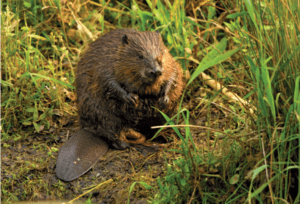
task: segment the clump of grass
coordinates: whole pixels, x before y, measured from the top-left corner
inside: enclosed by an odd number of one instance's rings
[[[248,200],[258,197],[262,198],[263,191],[267,191],[271,201],[275,203],[275,198],[280,198],[288,202],[299,202],[300,196],[299,192],[294,194],[292,192],[292,186],[300,186],[299,180],[290,182],[290,177],[300,177],[299,166],[300,162],[299,158],[300,150],[298,145],[300,132],[299,126],[300,124],[299,116],[300,112],[299,105],[299,85],[300,75],[299,60],[296,53],[299,52],[300,47],[298,42],[300,18],[294,16],[293,12],[300,8],[294,1],[281,2],[277,1],[273,2],[264,1],[256,5],[250,2],[245,3],[240,9],[247,10],[248,15],[243,15],[243,21],[249,23],[249,31],[253,36],[247,35],[245,36],[251,44],[249,48],[250,54],[246,55],[246,61],[250,68],[257,99],[256,103],[259,110],[256,124],[259,131],[263,129],[268,137],[260,137],[261,150],[264,155],[264,159],[255,171],[264,172],[268,182],[261,183],[259,188],[255,188],[253,184],[255,176],[252,177],[251,187],[248,196]],[[285,8],[279,10],[278,7]]]
[[[9,135],[13,135],[13,133],[19,132],[21,128],[30,127],[34,127],[37,132],[50,128],[53,114],[57,114],[61,116],[65,115],[65,112],[73,113],[74,109],[68,102],[73,101],[72,94],[68,97],[64,96],[73,89],[74,73],[70,68],[66,69],[63,65],[64,61],[60,56],[64,56],[68,59],[70,57],[62,38],[51,34],[48,39],[36,33],[32,26],[28,26],[30,19],[20,19],[18,14],[12,12],[11,7],[7,6],[2,16],[2,23],[5,27],[2,32],[2,68],[2,96],[1,100],[2,116],[1,126],[4,140]],[[47,59],[44,54],[39,45],[46,41],[50,42],[54,49],[54,54],[51,56],[53,60]],[[59,43],[62,47],[57,47]]]

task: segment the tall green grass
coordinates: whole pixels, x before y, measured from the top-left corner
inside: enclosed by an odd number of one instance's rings
[[[1,82],[2,86],[1,105],[2,112],[1,117],[2,138],[6,139],[24,128],[33,127],[35,131],[39,132],[40,130],[47,129],[55,123],[52,119],[53,115],[64,116],[66,112],[72,113],[74,108],[69,107],[70,98],[66,97],[67,92],[68,93],[75,88],[71,85],[74,81],[74,68],[70,54],[62,37],[54,34],[50,28],[47,34],[47,29],[39,33],[39,27],[43,27],[44,15],[38,15],[37,10],[41,11],[41,4],[32,5],[28,2],[22,2],[16,1],[11,4],[7,3],[2,6],[1,48],[2,64],[1,68],[2,76]]]
[[[300,96],[299,87],[300,83],[299,40],[300,27],[299,6],[296,1],[263,1],[259,2],[249,1],[236,1],[237,8],[235,12],[228,15],[225,24],[228,30],[235,34],[231,37],[237,46],[243,47],[243,53],[240,63],[244,65],[243,75],[248,81],[244,81],[244,85],[251,87],[252,91],[246,95],[244,99],[251,99],[257,110],[254,116],[249,114],[247,123],[251,126],[251,130],[257,130],[258,143],[244,146],[240,156],[237,148],[233,153],[240,159],[226,164],[228,155],[223,155],[223,158],[203,153],[196,148],[190,135],[188,115],[182,115],[187,126],[185,129],[186,137],[182,137],[177,128],[174,129],[182,141],[181,150],[173,150],[181,156],[171,163],[166,162],[166,176],[158,179],[158,192],[154,197],[151,203],[233,203],[238,202],[261,203],[280,203],[285,202],[298,203],[300,198],[299,188],[300,184],[300,150],[299,146],[300,132],[300,115],[299,100]],[[230,51],[222,55],[223,50],[217,55],[210,51],[194,71],[188,84],[192,83],[201,72],[215,64],[214,59],[219,63],[219,58],[227,59],[226,55],[231,56],[235,51]],[[201,166],[216,164],[220,162],[224,163],[220,169],[224,175],[203,174],[200,170]],[[207,187],[207,180],[212,179],[220,185],[214,183],[213,191]],[[262,155],[256,159],[248,160],[241,159],[243,155],[253,156]],[[236,76],[232,75],[231,80],[234,85],[241,81]],[[220,52],[221,42],[213,51]],[[207,19],[207,22],[213,22],[213,19]],[[237,135],[247,135],[241,132]],[[231,192],[230,188],[236,188]],[[192,144],[187,146],[188,142]],[[228,195],[228,191],[232,193]]]
[[[258,130],[264,130],[268,138],[260,137],[261,151],[265,152],[264,161],[259,164],[261,173],[265,173],[267,181],[256,188],[250,188],[248,201],[258,196],[262,197],[263,191],[267,191],[271,201],[277,203],[279,198],[291,202],[292,185],[300,187],[299,182],[300,170],[300,152],[299,145],[300,133],[299,124],[300,126],[299,91],[300,68],[299,53],[300,48],[299,41],[300,28],[299,5],[294,1],[266,1],[256,4],[248,1],[241,5],[241,11],[246,10],[248,13],[241,18],[248,25],[245,30],[254,36],[246,35],[250,45],[249,52],[245,59],[250,68],[257,99],[257,106],[259,110],[256,123]],[[300,195],[298,191],[297,197],[293,198],[295,203],[299,203]],[[291,178],[295,179],[291,185]]]

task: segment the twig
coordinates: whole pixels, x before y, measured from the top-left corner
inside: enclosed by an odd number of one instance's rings
[[[88,193],[96,189],[105,184],[111,183],[113,180],[114,179],[110,179],[106,181],[102,183],[101,183],[95,187],[90,190],[89,190],[82,194],[78,196],[74,199],[68,202],[68,204],[71,204],[76,200]]]
[[[218,82],[214,80],[208,75],[202,72],[200,76],[201,76],[205,83],[211,87],[212,88],[218,91],[221,90],[223,94],[232,99],[239,102],[243,105],[246,106],[250,106],[249,110],[251,114],[254,114],[254,110],[256,110],[256,108],[245,100],[240,97],[236,94],[232,92],[230,92],[227,88],[223,86]]]

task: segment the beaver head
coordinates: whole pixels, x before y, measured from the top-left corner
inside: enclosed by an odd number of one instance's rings
[[[163,73],[164,72],[163,63],[163,58],[165,50],[165,47],[162,41],[160,34],[156,32],[138,32],[125,34],[121,37],[121,43],[117,57],[117,61],[116,66],[118,71],[115,74],[118,80],[124,84],[130,84],[134,87],[138,87],[149,86],[156,82]]]

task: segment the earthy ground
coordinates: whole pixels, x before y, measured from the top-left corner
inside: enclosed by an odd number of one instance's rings
[[[85,200],[89,199],[94,203],[125,203],[129,198],[131,203],[147,203],[147,198],[153,197],[156,192],[150,190],[146,190],[142,185],[137,184],[129,197],[129,190],[131,185],[135,182],[142,181],[153,186],[157,184],[156,178],[164,176],[166,161],[176,158],[176,153],[165,151],[169,149],[179,148],[180,141],[177,139],[165,144],[161,143],[162,150],[158,151],[149,148],[133,147],[122,151],[118,150],[110,149],[92,169],[78,179],[71,182],[63,182],[56,177],[55,171],[55,167],[58,151],[62,146],[68,137],[78,130],[78,122],[76,116],[72,116],[66,119],[66,124],[60,129],[50,128],[49,132],[45,131],[39,134],[37,133],[26,133],[16,141],[10,140],[2,143],[2,170],[1,174],[2,192],[2,201],[8,201],[16,198],[19,200],[41,200],[64,199],[71,200],[94,188],[96,188],[79,199]],[[205,138],[206,130],[200,129],[192,129],[192,134],[195,143],[198,147],[206,145]],[[197,112],[193,111],[194,118],[191,119],[191,124],[204,126],[207,121],[206,111]],[[210,120],[217,122],[218,128],[225,127],[228,123],[225,118],[220,117],[219,112],[211,107],[211,113]],[[195,101],[190,100],[188,104],[184,107],[195,106]]]

